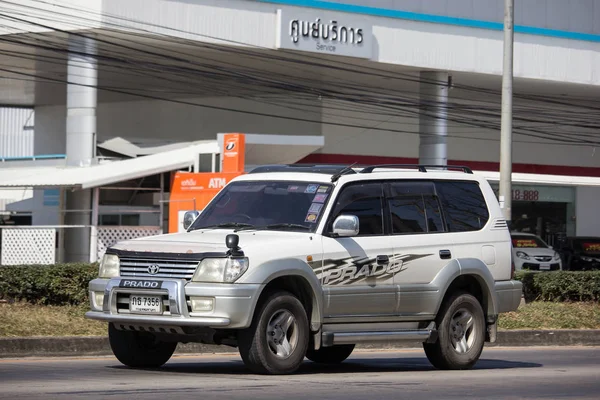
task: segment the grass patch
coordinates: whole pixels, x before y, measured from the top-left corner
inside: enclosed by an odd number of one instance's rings
[[[505,330],[518,329],[600,329],[600,303],[594,302],[544,302],[540,301],[525,304],[520,306],[518,310],[514,312],[501,314],[499,318],[499,329]]]
[[[107,334],[107,323],[95,321],[84,318],[84,314],[88,309],[88,305],[70,306],[52,306],[34,305],[26,303],[0,303],[0,337],[59,336],[103,336]],[[600,329],[600,303],[580,303],[532,302],[521,306],[516,312],[501,314],[499,322],[499,329],[503,330],[520,329]]]
[[[89,310],[87,305],[71,306],[52,306],[34,305],[26,303],[0,303],[0,337],[58,336],[94,336],[107,334],[107,324],[84,318],[84,313]]]

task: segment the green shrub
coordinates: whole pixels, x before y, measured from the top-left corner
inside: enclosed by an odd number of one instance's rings
[[[583,272],[569,271],[559,271],[555,272],[544,272],[540,273],[524,272],[517,273],[516,279],[522,281],[525,300],[528,302],[537,300],[548,301],[600,301],[600,271],[587,271]]]
[[[97,276],[98,264],[59,264],[57,265],[0,266],[0,299],[12,301],[25,301],[33,304],[56,305],[75,305],[88,303],[88,282]]]
[[[58,265],[0,266],[0,299],[12,301],[25,301],[33,304],[56,305],[71,305],[86,304],[88,300],[88,282],[97,276],[98,264],[60,264]],[[600,271],[579,272],[569,271],[535,273],[529,272],[518,272],[515,278],[522,281],[524,295],[527,302],[538,300],[547,301],[600,301]]]

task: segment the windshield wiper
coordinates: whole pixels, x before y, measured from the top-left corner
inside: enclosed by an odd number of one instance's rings
[[[257,227],[251,226],[253,227],[244,227],[236,229],[235,233],[236,232],[244,230],[262,230],[279,229],[283,228],[294,229],[310,230],[311,228],[300,224],[288,223],[276,223],[274,224],[270,224],[263,226]]]
[[[227,228],[234,228],[238,229],[245,228],[252,228],[255,226],[254,225],[246,223],[232,222],[225,222],[227,223],[223,223],[201,227],[192,230],[210,229]]]

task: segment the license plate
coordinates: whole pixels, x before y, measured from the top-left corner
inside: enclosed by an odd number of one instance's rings
[[[163,304],[162,297],[158,296],[132,295],[130,295],[129,309],[131,313],[156,314],[163,314]]]
[[[550,264],[541,264],[540,266],[540,270],[550,270]]]

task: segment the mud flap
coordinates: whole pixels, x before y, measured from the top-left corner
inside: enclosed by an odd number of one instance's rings
[[[485,340],[486,342],[495,343],[497,339],[497,320],[493,323],[487,324],[487,329],[486,336]]]

